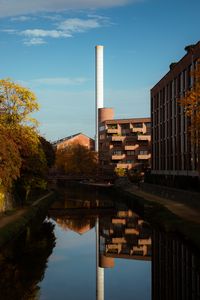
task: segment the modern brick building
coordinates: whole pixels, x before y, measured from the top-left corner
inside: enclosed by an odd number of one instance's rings
[[[193,79],[191,75],[191,71],[194,70],[197,61],[200,57],[200,41],[196,44],[185,47],[186,53],[177,63],[171,63],[169,72],[151,89],[151,109],[152,131],[152,174],[157,175],[158,180],[168,179],[172,182],[181,178],[198,177],[197,166],[198,160],[197,149],[192,141],[189,129],[190,121],[186,116],[183,108],[178,101],[193,86]]]
[[[150,118],[117,119],[114,119],[113,108],[100,108],[99,111],[99,158],[100,164],[104,170],[113,170],[116,168],[130,169],[138,167],[140,165],[150,166],[150,162],[151,154],[150,152],[151,148],[150,144],[151,140],[151,124]]]
[[[56,149],[56,150],[60,149],[64,149],[65,148],[71,144],[75,144],[74,143],[83,145],[84,146],[91,150],[94,150],[94,140],[82,133],[78,133],[73,135],[72,135],[59,140],[53,143],[53,145]]]

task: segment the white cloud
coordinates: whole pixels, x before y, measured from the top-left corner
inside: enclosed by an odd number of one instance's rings
[[[35,19],[29,16],[17,16],[19,17],[15,17],[11,18],[11,21],[14,21],[25,22],[33,19]]]
[[[67,32],[56,30],[51,30],[35,29],[26,29],[28,30],[21,31],[20,34],[29,37],[42,37],[40,38],[49,37],[54,38],[67,37],[71,37],[71,35],[66,33]]]
[[[89,80],[87,78],[79,77],[75,78],[61,77],[58,77],[54,78],[41,78],[32,80],[32,83],[48,85],[73,85],[85,83],[85,82]]]
[[[82,32],[87,31],[87,30],[101,27],[103,24],[97,19],[86,19],[74,18],[70,18],[60,23],[58,27],[65,32],[72,32],[70,33],[78,32]]]
[[[1,30],[9,34],[15,34],[20,35],[25,37],[26,39],[23,43],[28,46],[35,45],[40,45],[46,43],[45,38],[67,38],[72,37],[75,33],[79,33],[98,28],[110,25],[109,18],[101,16],[93,16],[90,18],[85,19],[77,18],[69,18],[52,25],[56,28],[54,29],[43,29],[39,28],[29,29],[22,30],[22,31],[14,29],[7,29]]]
[[[0,17],[16,16],[21,15],[36,13],[43,12],[56,12],[63,11],[71,9],[92,9],[121,6],[124,5],[138,1],[139,0],[81,0],[36,0],[32,1],[22,0],[1,0],[0,5]]]
[[[23,41],[25,42],[23,43],[27,46],[37,45],[46,44],[46,42],[41,38],[32,38],[28,40]]]
[[[10,34],[14,34],[17,33],[17,30],[13,29],[4,29],[0,31]]]

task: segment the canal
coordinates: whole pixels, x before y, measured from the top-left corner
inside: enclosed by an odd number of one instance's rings
[[[0,300],[62,300],[66,299],[73,300],[85,299],[90,300],[120,300],[124,299],[145,300],[193,300],[200,299],[200,257],[198,251],[176,234],[162,230],[158,226],[154,226],[144,219],[144,213],[126,201],[122,201],[116,196],[100,191],[77,188],[65,188],[60,196],[53,204],[47,213],[46,217],[42,223],[35,222],[34,227],[24,234],[9,247],[0,254]]]

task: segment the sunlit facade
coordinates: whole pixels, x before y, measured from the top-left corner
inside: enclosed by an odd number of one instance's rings
[[[150,118],[143,118],[121,119],[114,119],[113,109],[109,108],[104,108],[99,110],[99,158],[100,164],[104,170],[108,169],[130,169],[138,167],[140,165],[150,166],[151,152],[151,122]]]

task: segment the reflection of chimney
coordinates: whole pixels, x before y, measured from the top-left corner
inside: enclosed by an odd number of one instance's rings
[[[101,268],[113,268],[114,266],[114,258],[105,256],[106,255],[100,255],[100,259],[99,263]]]
[[[96,57],[95,56],[96,68],[96,87],[95,94],[96,106],[95,104],[96,111],[95,116],[96,114],[96,125],[95,134],[96,132],[95,139],[95,149],[98,153],[99,148],[98,141],[98,123],[99,125],[98,116],[98,109],[103,107],[104,103],[104,89],[103,84],[104,86],[103,77],[103,51],[104,47],[100,45],[99,45],[95,47],[96,53],[95,51]]]
[[[104,267],[103,269],[100,265],[100,244],[99,223],[99,219],[97,216],[96,225],[96,300],[104,300]]]

